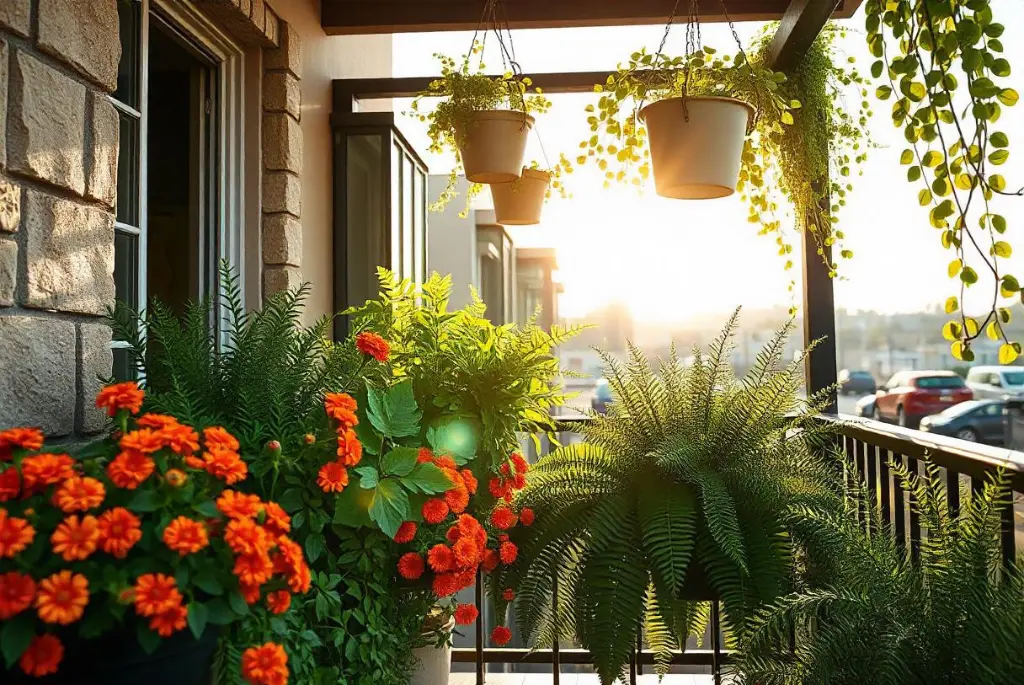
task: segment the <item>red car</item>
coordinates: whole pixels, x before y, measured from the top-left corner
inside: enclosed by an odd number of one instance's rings
[[[874,416],[876,420],[891,421],[906,427],[917,427],[922,417],[938,413],[955,404],[973,399],[973,394],[960,376],[948,371],[907,371],[894,374],[876,394]]]

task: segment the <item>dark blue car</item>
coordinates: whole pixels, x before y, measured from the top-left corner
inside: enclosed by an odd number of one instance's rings
[[[996,445],[1003,445],[1005,438],[1005,403],[1001,400],[969,400],[950,407],[937,414],[924,417],[919,425],[921,431],[949,436],[972,442],[978,442]]]
[[[603,378],[598,380],[595,388],[595,392],[591,402],[593,410],[598,413],[603,414],[607,412],[608,405],[612,400],[611,390],[607,380]]]

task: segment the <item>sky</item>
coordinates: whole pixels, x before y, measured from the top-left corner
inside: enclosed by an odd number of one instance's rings
[[[799,266],[786,273],[773,239],[757,235],[757,226],[747,222],[747,209],[738,194],[721,200],[684,201],[659,198],[650,187],[640,196],[632,186],[603,189],[601,179],[587,172],[588,166],[565,179],[573,198],[549,200],[540,225],[510,229],[516,246],[553,246],[558,250],[559,278],[565,287],[559,310],[565,316],[581,316],[612,301],[625,302],[639,321],[669,323],[702,314],[727,312],[739,305],[753,309],[800,303]],[[918,184],[908,183],[898,157],[906,146],[901,132],[891,124],[891,101],[878,106],[868,128],[879,148],[871,152],[840,219],[855,258],[842,264],[843,278],[835,283],[836,307],[893,313],[923,310],[959,293],[958,282],[948,279],[945,266],[956,256],[940,246],[938,231],[929,225],[927,209],[917,205]],[[656,50],[663,26],[514,30],[512,41],[523,73],[610,70],[640,47]],[[554,95],[552,111],[539,117],[526,158],[555,161],[561,151],[574,160],[579,142],[590,136],[584,107],[595,99],[590,95]],[[469,32],[396,34],[393,47],[393,70],[395,77],[435,75],[433,53],[464,55],[473,37]],[[991,0],[996,20],[1005,25],[1005,56],[1016,69],[1006,82],[1024,94],[1024,4],[1017,0]],[[997,126],[1010,136],[1010,161],[1001,168],[1011,189],[1024,184],[1024,146],[1024,106],[1006,108]],[[994,208],[1007,216],[1009,242],[1018,248],[1008,264],[1024,283],[1024,241],[1014,244],[1024,225],[1024,198],[997,198]],[[864,44],[863,11],[842,23],[852,29],[840,44],[843,53],[856,59],[858,68],[866,75],[872,61]],[[703,25],[702,43],[733,54],[737,50],[725,24]],[[987,311],[992,284],[983,277],[964,298],[969,313]],[[425,124],[406,117],[400,125],[417,148],[426,150]],[[668,54],[684,53],[685,26],[675,26],[665,49]],[[425,155],[431,173],[446,173],[453,161],[451,157]],[[745,46],[762,26],[759,22],[736,26]],[[496,71],[501,60],[495,51],[485,59]],[[484,208],[491,203],[486,191],[477,206]],[[395,101],[395,111],[407,110],[407,101]],[[794,296],[788,289],[792,278],[798,279]]]

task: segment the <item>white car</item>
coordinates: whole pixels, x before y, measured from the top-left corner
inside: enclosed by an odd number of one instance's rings
[[[1024,399],[1024,367],[1012,366],[977,366],[969,369],[966,379],[966,384],[973,391],[975,399]]]

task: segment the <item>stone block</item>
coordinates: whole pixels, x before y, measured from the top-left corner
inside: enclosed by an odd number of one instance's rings
[[[263,264],[272,265],[283,265],[300,266],[302,254],[302,231],[300,221],[286,214],[264,215],[262,225],[263,232],[262,239]]]
[[[299,120],[301,103],[300,82],[296,77],[287,72],[267,72],[263,80],[263,109],[268,112],[283,112],[289,114]]]
[[[86,195],[90,198],[97,200],[109,207],[113,207],[116,199],[117,181],[117,170],[119,135],[119,118],[115,109],[104,95],[94,92],[89,95],[92,101],[91,138],[91,146],[92,154],[87,179]]]
[[[300,174],[302,170],[302,136],[299,122],[287,114],[280,113],[265,115],[263,119],[262,145],[264,168],[268,170],[282,170]]]
[[[266,7],[265,0],[251,0],[249,14],[249,18],[254,28],[261,33],[264,33],[266,17]]]
[[[265,301],[277,293],[298,289],[302,284],[300,271],[297,267],[289,266],[273,266],[271,267],[265,267],[263,274],[263,297]]]
[[[7,152],[6,127],[8,103],[8,57],[9,51],[7,45],[4,41],[0,40],[0,168],[5,167],[7,162]]]
[[[275,70],[288,71],[301,79],[302,71],[301,40],[297,32],[286,22],[282,20],[279,24],[278,48],[264,50],[264,70]]]
[[[0,307],[5,307],[13,305],[14,301],[17,279],[18,245],[12,240],[0,240]]]
[[[30,32],[30,12],[31,0],[3,0],[0,4],[0,26],[14,33],[27,37]]]
[[[76,395],[76,331],[73,323],[50,317],[0,316],[0,360],[4,360],[4,373],[0,374],[0,428],[19,426],[38,426],[49,435],[58,436],[70,434],[74,427]]]
[[[110,92],[116,90],[118,65],[121,51],[117,5],[118,0],[38,0],[38,42],[41,48],[74,67],[78,71]]]
[[[103,386],[101,378],[109,378],[111,374],[113,359],[110,343],[112,336],[111,329],[105,324],[81,324],[78,328],[78,391],[78,409],[77,430],[81,433],[96,433],[102,431],[108,421],[105,412],[95,407],[95,397]]]
[[[299,177],[288,172],[264,172],[262,184],[263,193],[262,202],[263,213],[287,213],[297,217],[301,217],[301,186]]]
[[[10,109],[8,114],[9,150],[8,164],[11,169],[70,190],[80,195],[84,192],[84,146],[86,87],[24,52],[18,51],[15,56],[14,67],[10,83]]]
[[[21,213],[21,188],[10,180],[0,176],[0,232],[16,232],[19,226]]]
[[[279,45],[279,25],[280,19],[268,5],[266,11],[266,23],[264,33],[268,41],[274,45],[275,47]]]
[[[115,294],[113,277],[114,255],[113,215],[96,207],[48,195],[38,190],[28,190],[26,194],[25,213],[26,249],[28,269],[26,307],[96,315],[103,315],[107,306],[113,304]]]

